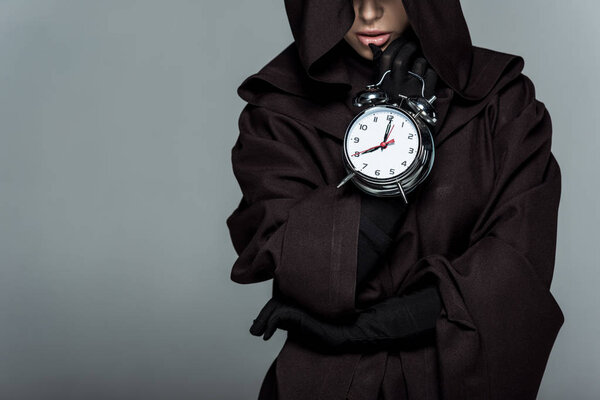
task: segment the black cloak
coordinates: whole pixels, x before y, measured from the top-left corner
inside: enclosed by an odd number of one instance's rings
[[[551,151],[552,123],[545,105],[536,99],[533,82],[521,72],[525,61],[519,56],[473,46],[459,0],[402,0],[424,55],[441,78],[435,105],[440,119],[434,131],[435,161],[429,177],[413,193],[404,219],[384,264],[355,298],[357,247],[361,196],[352,184],[335,187],[345,175],[342,159],[342,140],[347,126],[358,110],[350,105],[351,98],[364,82],[358,82],[342,53],[343,37],[353,23],[354,13],[351,0],[286,0],[286,9],[295,41],[240,86],[237,93],[248,103],[239,117],[239,136],[232,150],[233,171],[244,196],[226,222],[238,257],[231,271],[231,280],[245,284],[273,279],[273,293],[293,301],[316,315],[336,322],[373,303],[398,294],[427,275],[437,281],[444,306],[433,335],[399,349],[359,354],[324,354],[310,350],[289,337],[269,370],[261,390],[261,399],[297,400],[450,399],[535,399],[556,336],[565,319],[550,290],[554,267],[561,175],[559,165]]]

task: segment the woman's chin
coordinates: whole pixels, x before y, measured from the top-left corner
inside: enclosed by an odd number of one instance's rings
[[[358,41],[350,40],[345,36],[345,41],[352,47],[357,54],[366,59],[372,61],[373,59],[373,53],[370,47],[366,46]],[[379,46],[383,52],[389,45],[392,40],[388,40],[383,46]]]
[[[360,45],[353,46],[355,51],[362,57],[368,60],[373,60],[373,54],[370,48],[366,46],[366,49],[362,44]]]
[[[373,55],[370,49],[366,50],[368,51],[363,51],[360,53],[358,54],[360,55],[364,58],[368,60],[373,60]]]

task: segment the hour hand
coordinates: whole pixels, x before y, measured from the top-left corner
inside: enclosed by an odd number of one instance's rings
[[[395,143],[395,139],[393,139],[391,140],[386,142],[382,142],[378,145],[365,150],[360,152],[356,152],[353,156],[358,156],[363,154],[372,152],[380,148],[384,148],[391,144],[393,144]]]
[[[381,143],[380,145],[375,146],[365,150],[358,152],[352,155],[355,156],[356,156],[371,152],[375,151],[376,150],[381,147]]]
[[[363,154],[364,154],[372,152],[382,147],[381,146],[381,145],[374,147],[369,149],[362,152],[360,153]]]

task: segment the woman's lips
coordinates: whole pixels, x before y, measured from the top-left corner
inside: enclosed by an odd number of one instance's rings
[[[373,44],[381,47],[382,46],[388,41],[391,35],[390,33],[385,33],[377,35],[367,35],[359,33],[356,33],[357,37],[360,42],[366,46],[367,46],[372,43]]]

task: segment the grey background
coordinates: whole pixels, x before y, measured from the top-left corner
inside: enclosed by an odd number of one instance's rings
[[[0,399],[255,399],[265,372],[283,344],[285,334],[279,331],[268,343],[247,333],[252,320],[270,295],[271,282],[243,286],[228,280],[235,254],[224,222],[242,196],[230,168],[230,150],[237,136],[237,118],[244,104],[234,92],[244,78],[262,67],[292,40],[281,0],[164,1],[0,0],[0,315]],[[475,45],[524,56],[526,73],[536,83],[537,95],[551,113],[554,130],[553,150],[563,175],[556,268],[552,291],[566,316],[541,387],[539,399],[600,399],[600,354],[598,312],[599,255],[598,234],[598,133],[599,7],[596,1],[517,0],[493,1],[462,0]]]

